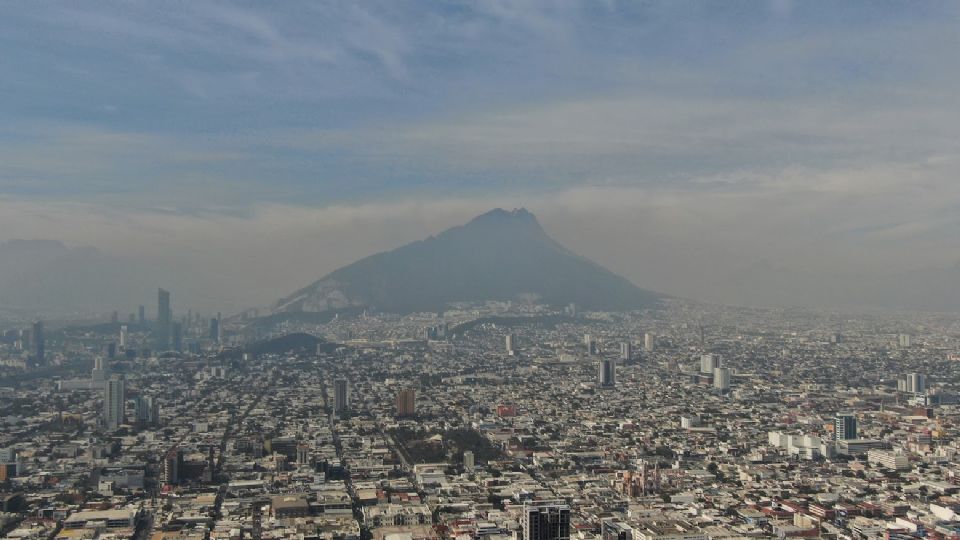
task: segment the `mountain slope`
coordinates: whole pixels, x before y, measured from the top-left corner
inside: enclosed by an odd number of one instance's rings
[[[567,250],[548,236],[531,213],[523,209],[511,211],[496,209],[474,219],[465,225],[452,228],[436,236],[389,251],[376,254],[339,269],[276,304],[275,312],[314,312],[360,306],[398,313],[440,310],[453,301],[515,300],[521,295],[535,294],[542,302],[558,305],[573,303],[588,309],[609,310],[628,310],[650,306],[660,295],[638,288],[627,280],[594,263]]]

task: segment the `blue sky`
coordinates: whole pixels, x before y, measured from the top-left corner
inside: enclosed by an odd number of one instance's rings
[[[0,6],[0,215],[0,239],[49,237],[142,257],[146,242],[168,257],[193,247],[186,239],[206,235],[218,246],[239,230],[273,256],[284,255],[270,244],[278,232],[308,239],[353,231],[348,247],[324,246],[329,256],[278,280],[276,291],[363,254],[463,221],[490,204],[532,207],[562,241],[646,286],[715,300],[765,302],[736,292],[727,295],[690,268],[714,267],[718,279],[756,268],[800,268],[807,283],[840,282],[877,266],[891,248],[908,255],[886,272],[949,267],[956,262],[960,190],[957,186],[960,6],[957,2],[613,1],[579,2],[108,2],[86,3],[10,2]],[[627,229],[636,243],[601,241],[582,231],[588,224],[602,236]],[[210,270],[237,253],[210,250]],[[122,238],[103,238],[110,226],[122,228]],[[255,277],[237,276],[240,291]],[[769,236],[755,236],[758,221]]]

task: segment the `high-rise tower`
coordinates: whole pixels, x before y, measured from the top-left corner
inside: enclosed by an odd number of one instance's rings
[[[171,325],[171,348],[176,351],[180,352],[183,348],[183,337],[182,324],[179,322],[173,322]]]
[[[209,328],[208,339],[218,343],[219,341],[220,330],[219,329],[220,322],[219,318],[214,318],[209,319]]]
[[[851,413],[837,413],[835,420],[835,430],[834,434],[837,441],[856,439],[858,431],[857,426],[857,420],[855,415]]]
[[[39,320],[33,323],[32,330],[31,354],[34,366],[41,366],[45,365],[45,346],[44,323]]]
[[[125,381],[122,375],[110,377],[104,384],[103,418],[104,426],[111,430],[116,430],[124,421],[125,395]]]
[[[345,379],[337,379],[334,384],[334,412],[339,413],[348,409],[349,409],[349,382]]]
[[[730,388],[730,369],[723,367],[718,367],[713,370],[713,384],[715,389],[722,393],[727,392]]]
[[[906,376],[906,391],[911,393],[922,394],[926,392],[926,375],[919,373],[911,373]]]
[[[648,352],[652,352],[655,347],[655,336],[651,333],[644,333],[644,350]]]
[[[598,383],[601,388],[611,388],[615,387],[616,380],[615,369],[615,361],[611,359],[602,359],[599,364]]]
[[[154,339],[155,343],[155,347],[158,352],[170,349],[171,327],[171,319],[170,296],[169,292],[161,288],[158,291],[158,308],[156,325]]]
[[[415,389],[411,388],[404,388],[397,393],[396,400],[396,408],[398,416],[407,417],[414,416],[416,412],[415,403]]]
[[[719,354],[705,354],[701,356],[701,363],[700,372],[706,374],[712,374],[716,368],[722,367],[722,360]]]

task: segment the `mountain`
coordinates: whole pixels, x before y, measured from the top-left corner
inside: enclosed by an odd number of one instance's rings
[[[533,296],[545,303],[560,306],[572,303],[586,309],[612,311],[632,310],[649,306],[660,298],[659,294],[639,288],[626,279],[566,249],[547,235],[533,214],[524,209],[510,211],[496,209],[475,218],[465,225],[454,227],[436,236],[368,257],[332,272],[318,281],[277,302],[273,313],[319,312],[354,307],[367,307],[387,312],[403,313],[441,310],[450,303],[463,301],[512,300]]]

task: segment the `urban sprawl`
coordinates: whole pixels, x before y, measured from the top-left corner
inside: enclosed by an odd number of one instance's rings
[[[207,315],[173,313],[170,293],[160,290],[156,307],[89,325],[7,319],[0,330],[0,534],[26,540],[270,540],[611,540],[781,538],[960,538],[960,466],[955,459],[960,441],[960,316],[912,313],[851,315],[799,309],[748,309],[666,300],[655,310],[629,313],[601,313],[515,302],[457,305],[441,313],[391,315],[370,311],[331,316],[328,320]]]

